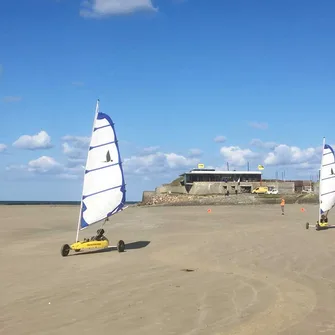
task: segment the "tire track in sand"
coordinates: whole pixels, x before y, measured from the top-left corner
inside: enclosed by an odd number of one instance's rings
[[[276,297],[272,304],[258,314],[239,320],[238,324],[233,327],[226,325],[222,316],[222,331],[213,333],[219,335],[219,334],[232,335],[250,334],[265,335],[274,334],[285,330],[299,323],[306,318],[311,311],[315,308],[317,300],[314,291],[308,287],[298,282],[285,278],[276,275],[258,268],[254,269],[243,268],[232,262],[227,266],[227,261],[224,265],[225,269],[218,262],[212,261],[201,262],[197,256],[199,255],[199,245],[201,241],[196,241],[198,236],[192,236],[192,240],[193,246],[188,245],[180,245],[158,250],[152,253],[150,257],[158,261],[171,265],[176,265],[182,267],[187,263],[189,267],[197,268],[202,271],[221,273],[223,275],[228,272],[245,279],[245,284],[249,281],[257,281],[263,283],[265,287],[271,288]],[[204,323],[204,315],[201,315],[198,328],[193,330],[187,334],[191,335],[199,333],[203,328],[199,325]],[[204,251],[209,255],[210,250]],[[229,326],[230,330],[223,330]],[[215,324],[221,323],[219,319]]]

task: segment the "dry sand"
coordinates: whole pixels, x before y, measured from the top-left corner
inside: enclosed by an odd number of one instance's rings
[[[78,207],[24,206],[0,206],[1,266],[0,317],[1,335],[101,334],[146,335],[171,334],[186,335],[211,334],[296,334],[303,335],[323,333],[335,334],[335,253],[335,229],[319,231],[305,229],[305,221],[313,222],[317,213],[317,206],[305,205],[306,212],[300,212],[301,205],[286,205],[286,216],[280,216],[280,206],[214,206],[210,215],[205,207],[174,207],[130,208],[112,218],[105,227],[112,244],[122,239],[129,245],[125,253],[115,251],[74,255],[63,258],[60,254],[61,244],[74,242]],[[98,227],[82,232],[82,237],[92,236]],[[182,269],[193,269],[188,272]]]

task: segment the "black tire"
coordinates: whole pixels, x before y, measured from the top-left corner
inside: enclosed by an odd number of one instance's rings
[[[70,251],[70,246],[68,244],[64,244],[61,249],[61,255],[64,257],[68,256],[68,255]]]
[[[125,244],[123,240],[119,240],[118,245],[117,243],[117,248],[118,252],[124,252],[125,248]]]
[[[309,229],[309,222],[306,222],[306,229]]]
[[[317,222],[315,227],[318,232],[320,229],[319,222],[318,224]]]

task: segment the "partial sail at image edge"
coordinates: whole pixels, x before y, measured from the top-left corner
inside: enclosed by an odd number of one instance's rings
[[[334,207],[335,203],[335,154],[333,148],[329,145],[324,142],[322,156],[320,171],[319,200],[320,198],[320,215],[325,214]]]

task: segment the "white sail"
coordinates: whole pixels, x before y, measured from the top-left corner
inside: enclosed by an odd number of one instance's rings
[[[333,148],[329,145],[325,143],[325,138],[323,144],[323,151],[321,163],[320,174],[319,196],[320,204],[320,214],[326,214],[335,204],[335,156]]]
[[[123,209],[126,201],[126,196],[125,181],[117,138],[114,127],[114,123],[108,115],[99,111],[99,101],[98,99],[96,110],[90,144],[85,169],[81,207],[78,225],[81,230],[118,212]]]

